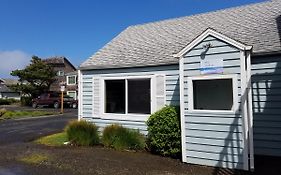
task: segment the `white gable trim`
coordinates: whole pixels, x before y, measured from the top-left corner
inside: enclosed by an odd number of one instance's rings
[[[198,44],[203,41],[206,37],[211,36],[212,36],[225,42],[230,44],[239,49],[244,51],[247,50],[251,50],[252,48],[252,46],[247,46],[228,37],[212,29],[209,28],[206,30],[200,35],[196,38],[183,49],[178,53],[173,55],[173,56],[178,58],[182,57],[182,56],[193,48]]]

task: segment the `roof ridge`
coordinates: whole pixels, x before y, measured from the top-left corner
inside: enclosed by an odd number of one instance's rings
[[[184,16],[172,18],[169,18],[150,22],[132,25],[131,25],[126,28],[131,28],[143,26],[148,25],[161,23],[166,22],[172,21],[179,20],[187,18],[189,18],[197,16],[205,15],[215,13],[226,11],[238,9],[243,7],[244,8],[250,8],[248,7],[259,5],[266,4],[274,2],[276,2],[279,0],[266,0],[262,2],[255,2],[248,4],[240,5],[233,7],[224,8],[215,10],[214,11],[202,12],[195,14]]]

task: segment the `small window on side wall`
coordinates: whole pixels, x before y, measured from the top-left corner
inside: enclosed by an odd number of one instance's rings
[[[234,90],[233,79],[231,78],[217,78],[219,79],[214,78],[214,79],[209,78],[207,79],[193,79],[190,81],[192,90],[190,96],[194,98],[188,100],[192,100],[193,104],[193,105],[189,107],[193,110],[200,111],[205,111],[203,110],[210,111],[232,111],[234,108],[235,103],[234,96]]]
[[[70,85],[75,85],[76,83],[76,76],[75,75],[73,76],[67,76],[67,84]]]
[[[64,76],[64,71],[63,70],[59,70],[57,73],[57,76]]]

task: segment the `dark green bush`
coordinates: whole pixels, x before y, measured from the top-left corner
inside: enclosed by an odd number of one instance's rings
[[[32,101],[32,97],[21,97],[21,105],[24,106],[31,106]]]
[[[19,102],[18,100],[14,99],[0,99],[0,105],[8,105]]]
[[[181,135],[180,126],[179,107],[167,106],[156,112],[150,116],[147,122],[148,128],[148,132],[147,145],[150,151],[154,153],[161,154],[161,155],[175,157],[179,157],[181,152]]]
[[[123,127],[122,126],[117,124],[113,124],[113,125],[108,126],[103,130],[102,141],[105,146],[115,148],[113,149],[122,150],[128,149],[135,150],[139,150],[144,149],[145,145],[145,138],[138,130],[134,130]]]
[[[66,130],[67,136],[70,142],[73,144],[80,146],[90,146],[95,145],[99,143],[99,139],[98,128],[95,124],[87,122],[88,121],[71,121],[67,126],[65,130]]]

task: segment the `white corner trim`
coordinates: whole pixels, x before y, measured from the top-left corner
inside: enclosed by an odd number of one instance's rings
[[[241,102],[242,120],[242,124],[243,128],[242,133],[244,138],[243,141],[244,146],[243,153],[243,169],[245,170],[249,170],[248,155],[249,150],[248,145],[248,125],[247,106],[247,90],[246,92],[247,84],[247,80],[246,76],[247,76],[246,68],[245,51],[240,51],[240,63],[241,72],[240,76],[241,80]]]
[[[212,29],[209,28],[206,30],[201,34],[197,37],[191,42],[183,49],[178,53],[173,55],[174,57],[181,58],[182,56],[193,48],[207,37],[210,36],[212,36],[225,42],[230,44],[239,49],[244,51],[245,50],[251,50],[252,48],[252,46],[248,46],[241,43],[228,37],[227,36],[220,33]]]
[[[187,162],[186,145],[186,141],[185,124],[185,118],[184,113],[185,109],[184,102],[184,71],[183,67],[184,67],[183,59],[180,59],[179,64],[180,83],[180,114],[181,132],[181,138],[182,160],[183,162]]]
[[[246,87],[248,91],[247,90],[248,100],[248,116],[249,134],[249,153],[250,157],[249,158],[250,166],[250,170],[252,170],[253,171],[255,167],[254,166],[254,149],[253,132],[253,117],[252,100],[252,96],[251,79],[251,54],[248,50],[247,54],[247,58],[246,56],[247,62],[246,60],[247,66],[247,87]]]
[[[80,121],[82,118],[82,100],[83,102],[82,98],[83,94],[82,93],[82,75],[81,70],[78,70],[78,120]]]

